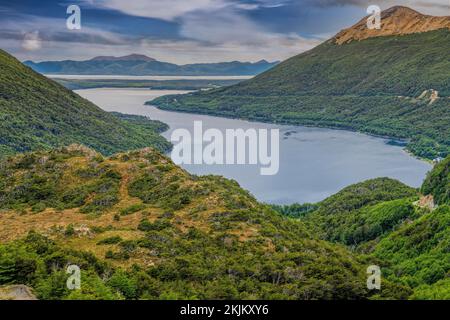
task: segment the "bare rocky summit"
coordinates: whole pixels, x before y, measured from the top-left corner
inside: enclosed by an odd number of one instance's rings
[[[407,7],[399,6],[395,6],[386,10],[381,13],[381,29],[368,29],[367,26],[368,15],[353,26],[338,33],[333,39],[339,45],[355,41],[359,41],[374,37],[411,34],[432,31],[442,29],[450,29],[450,16],[433,16],[425,15]]]

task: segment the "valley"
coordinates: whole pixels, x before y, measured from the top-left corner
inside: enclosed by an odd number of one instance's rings
[[[366,28],[365,18],[338,33],[334,25],[334,36],[306,52],[322,33],[303,34],[287,23],[293,17],[292,2],[269,5],[233,2],[219,8],[184,2],[176,14],[161,4],[161,12],[127,3],[126,8],[104,8],[92,2],[87,10],[105,30],[98,30],[85,14],[87,26],[68,37],[77,44],[67,51],[66,30],[53,30],[63,20],[31,15],[36,31],[14,30],[30,26],[13,4],[0,11],[5,32],[0,33],[5,50],[0,50],[0,300],[187,300],[178,311],[214,317],[217,310],[190,301],[202,300],[450,300],[450,42],[450,17],[425,15],[407,7],[395,6],[381,12],[381,30]],[[249,147],[249,151],[274,161],[276,175],[263,175],[259,164],[234,164],[235,144],[228,149],[227,165],[199,163],[204,154],[193,153],[194,164],[177,165],[170,140],[175,131],[183,130],[190,149],[202,151],[207,138],[204,129],[215,129],[215,137],[226,137],[226,132],[241,129],[241,156],[247,138],[261,149]],[[253,58],[258,62],[166,63],[136,52],[147,52],[156,45],[155,54],[179,61],[197,61],[213,53],[215,62],[224,56],[248,57],[249,51],[261,50],[273,57],[273,50],[291,52],[293,40],[303,52],[280,63]],[[256,16],[267,11],[284,21],[273,29],[266,23],[261,29]],[[270,148],[254,135],[275,130]],[[362,8],[351,3],[339,7],[351,17]],[[42,11],[56,13],[62,6],[41,2]],[[326,14],[328,4],[324,3],[312,9]],[[65,53],[76,60],[58,60]],[[20,62],[9,51],[22,57]]]
[[[262,123],[162,110],[150,105],[143,105],[146,101],[172,93],[187,93],[182,91],[115,88],[101,88],[97,89],[77,90],[75,92],[107,111],[144,116],[166,123],[169,129],[162,134],[169,141],[173,131],[179,128],[187,129],[193,135],[195,121],[201,121],[205,130],[209,128],[215,128],[225,134],[226,129],[280,129],[280,170],[275,176],[262,176],[257,165],[182,165],[191,173],[201,175],[216,174],[238,181],[241,186],[250,191],[260,201],[278,204],[288,204],[320,201],[348,185],[368,179],[386,176],[397,179],[413,187],[420,187],[427,172],[431,169],[431,165],[408,155],[401,146],[390,145],[390,139],[382,139],[348,131]],[[193,147],[200,142],[192,142]]]

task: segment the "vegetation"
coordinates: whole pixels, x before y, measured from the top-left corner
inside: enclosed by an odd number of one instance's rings
[[[319,234],[321,238],[332,242],[345,244],[348,248],[365,256],[380,265],[386,279],[406,289],[402,294],[400,290],[390,291],[391,297],[405,294],[412,299],[450,299],[448,281],[450,269],[449,237],[450,233],[450,207],[441,200],[450,180],[447,171],[450,156],[434,168],[429,174],[422,188],[423,191],[429,192],[436,196],[441,205],[436,209],[431,209],[425,205],[421,207],[416,190],[407,187],[399,182],[388,179],[377,179],[350,186],[320,203],[316,210],[300,219],[315,233]],[[387,298],[386,291],[372,298]]]
[[[383,269],[385,277],[396,281],[409,287],[414,289],[415,293],[411,297],[416,299],[425,298],[449,298],[449,294],[448,280],[450,269],[450,255],[449,251],[450,235],[450,206],[443,206],[435,210],[422,216],[410,224],[406,224],[399,229],[380,241],[373,251],[372,255],[383,261],[385,265]]]
[[[450,254],[449,157],[438,164],[428,175],[420,191],[388,178],[374,179],[353,185],[317,204],[274,206],[260,204],[234,181],[214,176],[194,176],[176,166],[159,152],[169,149],[168,143],[157,135],[167,127],[142,117],[106,113],[57,84],[32,72],[5,53],[0,52],[0,108],[2,117],[0,151],[2,156],[20,151],[36,150],[0,160],[0,286],[19,284],[30,286],[39,299],[449,299]],[[414,96],[427,85],[448,95],[448,78],[442,76],[449,64],[439,56],[449,41],[426,47],[423,43],[449,37],[447,31],[353,42],[340,47],[327,43],[286,63],[290,68],[281,65],[271,71],[282,80],[286,74],[297,80],[284,87],[280,82],[265,87],[266,74],[232,87],[172,98],[161,98],[155,103],[194,112],[200,106],[203,112],[232,116],[236,115],[258,120],[334,126],[411,139],[408,147],[421,156],[446,155],[448,146],[448,98],[442,97],[432,103],[427,99],[399,98],[395,95]],[[366,268],[373,264],[380,265],[383,275],[381,291],[368,291]],[[82,269],[82,290],[68,290],[66,268],[74,263]],[[341,84],[349,90],[340,93],[341,81],[353,81],[346,75],[330,87],[329,79],[338,76],[345,66],[353,76],[364,76],[363,69],[370,73],[368,78],[358,78],[358,84]],[[378,75],[367,69],[363,57],[371,57],[370,51],[390,67]],[[242,95],[240,90],[257,89],[261,80],[261,91],[255,96]],[[105,156],[119,150],[149,145],[154,147]],[[423,195],[436,201],[438,208],[422,205]],[[73,142],[84,142],[102,153],[80,145],[52,148]],[[393,46],[400,55],[388,48],[379,53],[375,47],[386,43]],[[391,83],[396,71],[406,77]],[[424,75],[411,82],[417,69]],[[312,88],[305,87],[307,79],[316,82]],[[311,94],[301,88],[324,91]],[[329,76],[317,79],[314,71]],[[410,63],[421,67],[404,69]],[[330,62],[319,64],[325,55]],[[360,57],[353,52],[365,52]],[[350,62],[359,68],[349,68]]]
[[[106,158],[82,146],[71,146],[47,152],[37,152],[16,156],[2,161],[0,167],[0,240],[0,285],[23,284],[32,287],[38,298],[45,299],[373,299],[448,299],[450,206],[443,205],[434,211],[416,206],[418,191],[393,180],[385,178],[371,180],[351,186],[318,204],[274,206],[281,214],[258,202],[235,182],[216,176],[199,177],[191,175],[154,150],[148,149],[119,154]],[[382,267],[382,291],[368,291],[366,287],[366,268],[373,263]],[[79,265],[82,271],[82,289],[71,291],[66,288],[66,267],[71,264]]]
[[[67,79],[55,78],[54,80],[69,89],[74,90],[92,88],[150,88],[153,90],[194,90],[209,89],[236,84],[243,80],[205,80],[201,79],[179,80],[127,80],[119,79],[121,80],[113,79]]]
[[[38,298],[46,299],[241,299],[359,299],[368,297],[364,262],[341,245],[328,243],[309,234],[304,224],[281,216],[266,205],[260,204],[235,182],[220,177],[210,176],[201,177],[193,176],[176,166],[167,158],[152,149],[123,153],[105,159],[97,153],[80,146],[73,146],[48,152],[35,152],[3,160],[0,167],[1,180],[0,235],[0,286],[18,283],[32,286]],[[66,290],[65,283],[68,276],[65,271],[68,264],[78,264],[82,270],[82,291]],[[37,203],[43,204],[39,212],[33,212],[32,207]],[[114,217],[119,213],[120,219]]]
[[[425,181],[422,187],[422,192],[425,194],[432,194],[436,203],[439,204],[450,204],[450,156],[445,159],[437,164],[433,170],[429,172]]]
[[[163,151],[170,150],[170,143],[158,134],[167,129],[166,125],[157,121],[151,121],[144,117],[115,114],[109,114],[101,109],[58,84],[36,73],[0,49],[0,158],[15,153],[41,149],[48,150],[55,147],[79,143],[89,146],[106,155],[121,151],[151,146]]]
[[[283,215],[286,216],[293,218],[299,218],[303,217],[316,210],[319,206],[318,204],[314,204],[308,203],[302,204],[294,203],[296,204],[288,205],[271,205],[272,209],[273,209]]]
[[[444,157],[450,153],[450,84],[448,74],[450,74],[450,61],[447,54],[450,50],[450,30],[439,30],[425,33],[400,36],[380,37],[338,45],[328,41],[309,51],[289,59],[252,79],[232,86],[201,92],[157,98],[149,103],[163,109],[216,115],[228,117],[236,117],[258,121],[328,127],[356,130],[371,134],[405,139],[409,140],[408,149],[416,155],[432,159],[438,156]],[[440,98],[432,102],[429,94],[421,95],[425,90],[437,90]]]
[[[321,237],[327,240],[341,242],[347,245],[357,245],[363,242],[374,239],[386,232],[391,231],[394,227],[405,219],[415,214],[412,207],[413,197],[417,195],[417,191],[395,180],[384,178],[379,178],[352,185],[345,188],[341,191],[319,203],[318,209],[306,216],[304,221],[314,228]]]

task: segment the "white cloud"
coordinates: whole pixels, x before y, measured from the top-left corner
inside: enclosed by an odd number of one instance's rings
[[[85,27],[80,31],[68,32],[60,28],[66,24],[63,20],[41,18],[37,19],[24,19],[28,21],[21,27],[31,31],[40,26],[46,26],[45,39],[49,39],[45,49],[39,52],[43,59],[86,59],[96,55],[140,53],[149,55],[159,60],[182,64],[188,63],[229,61],[233,60],[256,61],[263,59],[270,60],[281,60],[309,49],[321,42],[315,39],[306,39],[294,34],[280,34],[271,32],[242,14],[243,11],[254,10],[256,5],[265,7],[284,5],[279,1],[264,0],[254,5],[244,6],[230,0],[206,0],[180,1],[176,0],[162,1],[134,1],[130,3],[112,0],[90,1],[90,5],[100,5],[132,14],[170,19],[177,17],[177,21],[180,25],[180,35],[183,39],[175,40],[162,40],[148,39],[132,40],[120,35],[96,29],[89,29]],[[102,40],[94,42],[77,44],[77,40],[81,35],[95,37]],[[29,59],[29,54],[22,53],[18,55],[23,59]],[[62,35],[70,37],[72,34],[76,39],[63,39]],[[56,31],[65,32],[55,38]]]
[[[265,27],[264,22],[255,22],[244,13],[262,7],[273,7],[285,5],[286,1],[262,0],[248,4],[239,3],[234,0],[135,0],[131,1],[115,0],[86,0],[85,4],[118,10],[129,14],[168,20],[176,20],[180,27],[180,40],[160,40],[135,38],[131,35],[126,36],[115,33],[83,26],[82,30],[69,31],[65,27],[65,19],[40,18],[24,15],[20,24],[16,21],[0,20],[0,32],[19,35],[2,39],[2,46],[22,59],[46,60],[57,59],[87,59],[97,55],[123,55],[133,53],[145,54],[159,60],[177,63],[213,62],[237,60],[247,61],[268,60],[282,60],[312,48],[322,41],[318,39],[307,39],[295,34],[276,33]],[[428,2],[420,1],[396,0],[396,4],[408,5],[417,10],[432,14],[444,13],[448,0],[432,0]],[[349,3],[363,7],[369,1],[361,0],[317,0],[316,4],[320,3],[326,6]],[[395,1],[379,0],[384,9],[390,6]],[[318,37],[324,40],[333,34],[328,33]],[[27,39],[23,39],[23,34],[27,34]]]
[[[228,5],[226,0],[143,0],[135,0],[131,1],[117,0],[88,0],[84,3],[91,6],[116,10],[131,15],[145,17],[156,18],[170,21],[178,17],[193,11],[200,10],[217,10]]]
[[[24,50],[31,51],[39,50],[42,46],[38,31],[34,31],[34,32],[25,33],[24,38],[22,42],[22,47]]]

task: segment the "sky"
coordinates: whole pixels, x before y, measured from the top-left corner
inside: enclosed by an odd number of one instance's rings
[[[21,60],[85,60],[100,55],[125,55],[133,53],[144,54],[158,60],[181,64],[207,62],[238,61],[282,60],[312,48],[363,18],[369,5],[378,5],[383,10],[395,5],[405,5],[426,14],[443,16],[450,15],[450,0],[373,0],[369,1],[363,0],[77,0],[0,0],[0,47]],[[68,5],[78,5],[81,10],[81,29],[69,30],[66,25]]]

